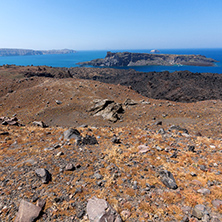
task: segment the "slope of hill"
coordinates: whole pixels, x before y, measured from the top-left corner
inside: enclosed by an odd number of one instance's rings
[[[222,108],[222,100],[213,100],[185,103],[148,98],[139,94],[127,86],[109,84],[91,80],[72,78],[66,78],[67,69],[56,69],[51,73],[52,77],[44,77],[38,74],[44,71],[49,73],[49,68],[40,67],[20,67],[21,72],[16,74],[12,69],[19,70],[13,66],[6,68],[2,66],[0,81],[1,89],[0,94],[0,198],[0,221],[14,221],[23,199],[35,205],[41,205],[41,200],[45,199],[45,204],[37,221],[81,221],[89,222],[89,212],[87,206],[88,200],[94,196],[107,200],[125,222],[148,221],[202,221],[206,219],[210,221],[222,221],[221,161],[222,155],[221,136],[222,136],[220,115]],[[111,111],[109,104],[113,104],[112,108],[122,106],[116,121],[110,121],[104,114]],[[173,176],[177,185],[170,189],[163,177],[163,172],[170,172]],[[64,133],[70,127],[78,130],[79,134],[69,139],[65,138]],[[45,168],[50,175],[50,180],[46,182],[35,173]],[[33,121],[42,121],[50,127],[43,128],[33,125]],[[32,72],[36,71],[38,76],[24,77],[27,68]],[[23,216],[32,213],[23,208]],[[7,121],[7,117],[14,117],[13,121]]]

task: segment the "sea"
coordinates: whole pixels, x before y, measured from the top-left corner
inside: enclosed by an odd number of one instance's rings
[[[77,63],[81,62],[88,61],[99,58],[105,58],[106,54],[108,50],[92,50],[90,51],[77,51],[76,53],[68,54],[41,55],[19,56],[4,56],[0,57],[0,65],[9,64],[13,64],[23,66],[31,66],[29,65],[39,66],[43,65],[55,67],[78,67]],[[155,72],[166,71],[172,72],[177,71],[188,70],[192,72],[199,73],[215,73],[222,74],[222,47],[217,49],[158,49],[161,54],[192,54],[203,55],[207,57],[212,58],[218,61],[213,67],[195,66],[177,66],[179,65],[171,66],[141,66],[127,67],[115,68],[122,69],[133,69],[137,71],[146,72],[157,71]],[[151,49],[147,49],[141,50],[109,50],[112,52],[131,52],[146,53],[150,53]]]

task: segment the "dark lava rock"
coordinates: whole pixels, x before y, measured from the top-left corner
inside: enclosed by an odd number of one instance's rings
[[[104,69],[96,68],[92,69],[97,74],[93,74],[89,72],[83,72],[81,68],[76,67],[71,69],[72,72],[75,77],[87,79],[93,79],[102,82],[114,84],[118,84],[128,86],[142,95],[151,98],[168,100],[182,102],[191,102],[216,99],[221,99],[222,91],[221,84],[222,86],[222,77],[220,74],[204,73],[193,73],[189,71],[176,71],[171,73],[167,71],[159,72],[139,72],[131,69],[127,70],[121,70],[102,68]]]
[[[96,138],[94,136],[86,135],[83,139],[82,137],[82,142],[80,142],[84,145],[93,145],[98,144],[98,142]]]
[[[170,172],[166,170],[162,170],[164,171],[160,171],[159,173],[161,181],[164,185],[171,189],[177,189],[178,187],[174,178],[171,172]]]
[[[120,139],[118,137],[114,136],[111,140],[112,143],[116,143],[117,144],[121,143]]]
[[[195,152],[195,146],[188,146],[188,151]]]

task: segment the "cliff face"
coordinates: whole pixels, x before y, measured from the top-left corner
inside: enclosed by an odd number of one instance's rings
[[[13,49],[3,48],[1,49],[0,50],[0,56],[18,56],[31,55],[35,55],[52,54],[65,54],[74,53],[77,51],[67,49],[57,50],[38,50],[22,49]]]
[[[214,63],[218,61],[215,60],[201,55],[185,55],[163,54],[155,54],[141,53],[119,52],[117,53],[107,52],[106,58],[102,59],[96,59],[91,61],[79,63],[77,64],[84,65],[99,66],[114,67],[135,66],[140,66],[159,65],[166,66],[181,65],[202,66],[214,66]]]

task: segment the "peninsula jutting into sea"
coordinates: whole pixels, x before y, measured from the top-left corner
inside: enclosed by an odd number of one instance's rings
[[[214,66],[217,61],[211,58],[206,58],[205,56],[201,55],[188,55],[166,54],[157,54],[141,53],[121,52],[113,53],[109,51],[104,59],[95,59],[90,61],[77,63],[83,66],[88,65],[98,67],[104,66],[105,67],[116,67],[137,66],[154,66],[158,65],[163,66],[184,65],[195,66]]]
[[[0,56],[17,56],[32,55],[36,55],[53,54],[62,54],[77,53],[75,52],[77,51],[68,49],[54,50],[40,50],[24,49],[18,49],[4,48],[0,48]]]

